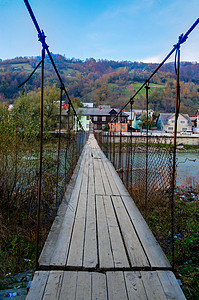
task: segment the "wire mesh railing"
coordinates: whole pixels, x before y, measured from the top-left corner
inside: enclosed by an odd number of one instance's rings
[[[28,94],[22,95],[21,100],[10,112],[5,104],[4,111],[0,117],[1,121],[0,126],[0,132],[3,133],[0,150],[0,167],[2,171],[0,182],[1,209],[0,216],[7,214],[6,220],[10,220],[11,215],[15,222],[23,223],[28,215],[33,221],[33,227],[36,228],[36,269],[38,269],[38,260],[40,251],[44,241],[39,236],[46,237],[43,233],[49,230],[49,225],[53,220],[66,191],[66,187],[69,182],[88,136],[81,123],[71,100],[68,94],[45,40],[46,36],[39,26],[28,1],[24,0],[26,6],[37,31],[39,40],[42,44],[41,61],[30,75],[27,80],[18,86],[21,87],[27,83],[30,78],[41,68],[40,108],[38,114],[38,106],[34,109],[34,103],[31,103],[32,99]],[[53,104],[51,108],[44,101],[49,95],[46,96],[45,83],[45,57],[47,53],[60,83],[60,95],[58,99],[52,99]],[[56,113],[50,117],[48,115],[52,107],[56,107]],[[62,107],[63,98],[68,107],[64,114]]]
[[[167,138],[156,136],[151,136],[147,138],[146,134],[136,133],[126,133],[121,134],[117,132],[106,133],[98,132],[95,135],[100,145],[102,150],[113,164],[118,174],[127,188],[134,201],[149,225],[163,249],[170,259],[171,261],[171,251],[172,247],[171,240],[171,210],[170,201],[172,174],[173,147],[171,138]]]
[[[108,132],[95,132],[95,135],[101,148],[113,164],[123,182],[126,186],[146,220],[171,262],[173,269],[175,260],[174,249],[175,202],[174,199],[176,168],[177,123],[180,110],[180,83],[179,79],[180,71],[180,45],[185,42],[191,32],[199,24],[199,18],[196,21],[185,34],[180,36],[177,44],[175,44],[170,52],[149,77],[141,86],[110,122]],[[150,83],[153,77],[175,51],[175,64],[174,64],[176,75],[176,101],[175,111],[174,130],[172,138],[149,132],[151,117],[149,109],[150,99],[149,95]],[[143,127],[145,127],[145,131],[140,133],[133,132],[132,121],[134,99],[144,87],[146,90],[146,101],[145,112],[142,117]],[[121,116],[125,109],[130,111],[131,118],[128,126],[129,132],[125,133],[123,128],[127,127],[121,121]]]

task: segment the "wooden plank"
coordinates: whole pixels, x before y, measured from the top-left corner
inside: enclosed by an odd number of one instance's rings
[[[51,271],[49,275],[45,291],[43,298],[43,300],[55,300],[59,299],[59,296],[61,288],[63,276],[63,271]]]
[[[156,271],[150,271],[146,272],[142,271],[141,274],[144,286],[146,291],[147,297],[150,300],[164,300],[168,299],[166,297],[162,286]]]
[[[111,172],[110,171],[106,162],[105,159],[102,158],[102,162],[104,166],[105,171],[110,185],[112,191],[112,195],[120,195],[119,191],[113,177]],[[102,152],[101,149],[100,151]]]
[[[75,300],[76,291],[77,279],[77,272],[75,271],[64,271],[64,273],[61,290],[60,295],[60,296],[59,300]]]
[[[30,289],[26,298],[26,300],[40,300],[44,297],[43,296],[47,282],[48,278],[50,272],[48,271],[36,271],[34,274],[33,281],[32,281]]]
[[[124,272],[124,275],[127,289],[128,297],[129,300],[146,300],[148,299],[146,293],[142,280],[142,277],[139,271],[131,271],[127,272]]]
[[[78,272],[77,285],[76,294],[76,298],[74,299],[81,300],[91,300],[91,278],[92,274],[89,272]]]
[[[79,201],[76,215],[75,220],[70,247],[67,262],[67,266],[82,266],[83,264],[84,241],[85,235],[85,224],[86,210],[87,194],[80,193]]]
[[[115,271],[117,272],[107,272],[107,279],[108,295],[108,299],[111,300],[127,300],[128,298],[125,284],[123,272],[119,271]]]
[[[91,155],[91,151],[90,153],[89,160],[89,168],[88,172],[89,170],[88,177],[88,194],[93,194],[94,196],[95,192],[94,177],[93,164],[93,159]]]
[[[166,256],[163,252],[160,246],[157,241],[153,235],[146,222],[141,214],[130,196],[122,196],[123,201],[130,217],[136,229],[138,235],[144,248],[148,258],[151,266],[154,267],[158,267],[171,268],[170,264]]]
[[[113,204],[114,205],[117,216],[119,222],[120,230],[121,230],[126,247],[126,251],[128,252],[128,256],[130,260],[132,267],[149,267],[149,263],[137,235],[129,217],[124,207],[121,197],[115,196],[111,196]]]
[[[104,195],[105,193],[105,192],[102,179],[101,173],[100,171],[98,159],[93,159],[94,167],[94,172],[95,188],[95,193],[98,195]]]
[[[98,241],[98,245],[99,249],[98,250],[99,260],[99,264],[100,268],[113,268],[114,264],[112,252],[110,240],[108,231],[108,227],[106,218],[104,205],[103,201],[103,197],[99,195],[96,195],[96,201],[97,217],[97,221]]]
[[[108,226],[110,237],[111,242],[111,246],[113,254],[114,263],[115,267],[120,268],[124,268],[129,267],[129,264],[125,249],[121,235],[112,204],[110,196],[103,196]]]
[[[110,186],[109,181],[106,174],[104,167],[104,166],[101,159],[98,160],[98,161],[101,173],[103,183],[105,191],[105,194],[108,195],[112,195],[112,191]]]
[[[77,164],[77,166],[69,184],[66,191],[67,195],[64,196],[64,200],[62,202],[60,206],[56,217],[51,228],[44,246],[41,253],[39,260],[39,265],[42,266],[49,266],[52,257],[53,251],[55,247],[58,240],[59,233],[62,226],[62,225],[67,208],[68,210],[68,205],[69,199],[73,198],[74,188],[78,188],[81,183],[82,178],[81,175],[81,170],[83,166],[85,158],[84,154],[85,152],[85,146],[82,153],[82,154]],[[72,190],[73,187],[73,192]]]
[[[85,238],[84,253],[84,257],[83,266],[87,268],[92,267],[96,267],[98,263],[97,250],[96,222],[95,203],[95,196],[91,194],[88,194],[87,210],[86,223]]]
[[[51,248],[51,252],[52,252],[51,256],[50,265],[54,267],[64,268],[66,264],[71,237],[72,232],[74,223],[74,218],[76,213],[78,201],[79,199],[80,188],[82,183],[83,174],[83,170],[86,157],[85,149],[84,153],[79,171],[75,186],[74,187],[68,207],[64,217],[64,219],[59,233],[57,233],[58,236],[56,245],[54,245],[54,248]]]
[[[82,171],[83,172],[82,176],[82,180],[81,189],[80,193],[87,193],[88,185],[88,162],[89,152],[90,152],[88,148],[87,148],[85,152],[85,158],[84,165]]]
[[[106,158],[105,159],[105,160],[108,166],[114,180],[116,184],[120,194],[121,195],[129,196],[129,193],[123,183],[116,171],[114,167],[110,161]]]
[[[186,299],[175,277],[172,271],[157,271],[158,276],[164,291],[167,299],[171,300],[173,299],[180,300],[184,300]]]
[[[62,226],[60,230],[59,236],[57,242],[57,243],[54,249],[52,249],[53,253],[51,260],[50,265],[54,267],[55,266],[60,268],[64,268],[66,264],[67,256],[68,254],[71,237],[72,232],[74,223],[74,217],[76,213],[76,211],[79,195],[79,191],[75,189],[74,189],[72,197],[68,208],[66,212]]]
[[[92,300],[107,300],[107,292],[106,279],[106,275],[101,273],[93,272],[92,275]]]

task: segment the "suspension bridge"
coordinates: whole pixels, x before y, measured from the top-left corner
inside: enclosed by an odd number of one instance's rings
[[[132,114],[132,105],[137,94],[144,88],[146,89],[146,114],[148,123],[149,83],[152,78],[171,55],[175,52],[176,88],[175,130],[172,150],[173,154],[172,180],[170,180],[171,200],[171,223],[170,236],[172,244],[172,265],[171,265],[117,173],[113,165],[101,150],[92,130],[87,138],[78,116],[74,108],[45,40],[46,36],[39,26],[28,1],[24,1],[38,33],[39,40],[42,45],[42,59],[30,76],[21,86],[33,75],[39,66],[41,66],[41,93],[40,152],[40,156],[37,205],[37,224],[36,271],[27,298],[28,300],[39,299],[130,299],[186,299],[173,272],[174,268],[174,193],[175,181],[177,120],[180,107],[180,88],[179,84],[180,46],[187,40],[188,36],[199,22],[198,18],[186,33],[180,36],[178,42],[162,62],[125,105],[111,122],[111,124],[117,123],[123,109],[129,106]],[[44,65],[45,53],[47,53],[60,83],[60,109],[56,193],[56,206],[60,205],[47,239],[39,257],[40,218],[42,187],[43,121],[44,73]],[[163,195],[160,189],[162,177],[158,171],[158,185],[154,188],[155,173],[150,173],[151,178],[149,182],[149,148],[148,125],[146,133],[145,166],[133,166],[135,155],[132,150],[132,135],[130,142],[127,146],[128,151],[125,168],[131,173],[128,179],[124,176],[123,181],[127,180],[126,185],[132,193],[132,170],[142,170],[146,173],[144,186],[140,186],[138,190],[145,189],[145,207],[148,207],[149,185],[153,187],[153,194]],[[65,94],[69,105],[66,129],[67,137],[65,159],[65,176],[67,164],[72,160],[72,171],[76,162],[73,156],[80,155],[70,182],[64,180],[64,189],[67,185],[67,188],[61,204],[57,199],[62,198],[59,194],[59,178],[62,160],[61,155],[61,109],[63,92]],[[107,142],[109,138],[110,154],[115,158],[115,146],[110,132],[107,136]],[[120,133],[119,152],[121,155],[122,139]],[[121,156],[120,154],[118,168],[121,169]],[[163,167],[163,159],[161,158],[158,163]],[[74,132],[80,128],[81,134]],[[154,152],[159,152],[156,145]]]
[[[59,209],[39,259],[39,268],[35,273],[27,299],[104,299],[181,299],[185,298],[174,275],[170,264],[129,194],[112,165],[100,149],[93,134],[91,133],[81,155],[75,171],[70,199],[68,203],[63,201]]]

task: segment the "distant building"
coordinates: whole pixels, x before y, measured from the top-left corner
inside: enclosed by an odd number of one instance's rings
[[[132,110],[132,112],[126,112],[124,113],[128,114],[128,122],[131,128],[136,131],[137,130],[141,130],[142,128],[139,124],[142,118],[147,112],[146,110],[138,110],[134,109],[136,110]],[[153,111],[151,110],[149,110],[148,115],[153,115]]]
[[[199,109],[198,109],[195,114],[196,115],[191,115],[189,116],[193,126],[193,132],[195,133],[199,133]]]
[[[94,130],[103,130],[106,124],[109,124],[116,116],[119,111],[120,110],[112,108],[109,106],[100,106],[96,108],[88,108],[90,107],[84,108],[78,108],[77,112],[78,117],[79,115],[80,121],[87,119],[85,120],[92,122],[94,127]],[[117,131],[121,127],[122,131],[123,130],[127,131],[127,127],[128,125],[127,120],[128,116],[126,113],[122,112],[116,119],[116,123],[121,123],[117,127]],[[123,123],[127,125],[124,125],[124,128],[120,126],[122,126]],[[89,123],[84,124],[89,128],[87,124]],[[108,126],[111,127],[110,125]]]
[[[82,103],[84,108],[93,108],[93,103]]]
[[[157,129],[159,130],[163,130],[166,132],[174,133],[175,118],[175,114],[167,113],[160,113],[158,117],[157,124]],[[190,119],[188,114],[179,114],[179,115],[177,123],[177,132],[192,132],[192,123]]]

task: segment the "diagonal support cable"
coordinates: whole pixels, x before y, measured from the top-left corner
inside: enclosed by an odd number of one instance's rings
[[[117,119],[118,116],[136,96],[146,85],[147,84],[148,84],[151,79],[157,72],[168,59],[176,50],[177,49],[179,49],[180,45],[186,41],[189,35],[194,29],[198,24],[199,22],[199,17],[194,23],[188,30],[185,34],[181,34],[178,39],[178,43],[174,45],[173,44],[173,48],[165,58],[153,72],[148,78],[135,93],[130,99],[121,109],[117,114],[111,121],[112,122],[116,119]]]
[[[42,63],[42,59],[32,72],[26,80],[18,86],[18,88],[22,87],[25,83],[29,81],[29,80],[36,71],[41,64]]]
[[[29,0],[24,0],[24,2],[29,12],[31,18],[35,26],[38,33],[38,39],[42,44],[43,47],[46,51],[47,52],[54,69],[56,74],[65,93],[67,97],[69,103],[80,126],[83,131],[84,131],[84,129],[78,117],[74,107],[66,89],[63,82],[61,77],[56,66],[51,54],[49,50],[49,46],[46,43],[45,39],[46,37],[43,30],[41,30],[33,12],[33,11],[28,1]]]

